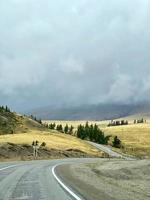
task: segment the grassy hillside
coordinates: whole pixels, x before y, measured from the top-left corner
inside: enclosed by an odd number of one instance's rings
[[[26,132],[31,129],[43,129],[42,125],[36,121],[24,116],[22,116],[14,112],[11,112],[9,108],[0,107],[0,134],[11,134],[23,132]]]
[[[47,145],[44,147],[40,147],[39,152],[39,159],[63,158],[68,157],[102,157],[102,152],[101,152],[85,142],[72,136],[54,131],[48,129],[43,125],[32,119],[25,116],[22,116],[13,112],[6,108],[0,107],[0,160],[12,160],[23,159],[27,160],[29,159],[33,159],[33,153],[32,142],[37,140],[40,144],[44,143]]]
[[[48,130],[39,123],[33,119],[23,116],[17,114],[13,112],[11,112],[5,108],[0,107],[0,145],[8,142],[16,144],[22,144],[20,145],[26,144],[31,145],[33,140],[38,140],[40,143],[45,142],[48,149],[66,150],[67,149],[77,149],[81,151],[86,152],[91,155],[97,155],[98,151],[84,142],[72,136],[65,134],[58,133],[57,131]],[[129,120],[129,125],[109,127],[107,126],[110,121],[90,121],[91,124],[97,123],[100,129],[104,131],[106,135],[110,135],[114,136],[116,135],[120,138],[122,142],[124,147],[121,151],[131,154],[141,156],[150,156],[150,119],[147,118],[147,122],[143,124],[133,124],[134,117],[137,118],[137,116],[125,118]],[[44,121],[42,122],[50,123],[54,122],[57,124],[62,124],[64,127],[66,124],[74,126],[74,132],[79,124],[85,124],[87,121],[57,121],[51,120],[53,121]]]
[[[40,146],[43,142],[47,143],[45,147],[40,147],[38,153],[38,159],[55,159],[66,158],[70,157],[71,158],[76,157],[74,158],[85,157],[102,157],[103,153],[95,148],[89,144],[75,137],[68,135],[59,133],[56,131],[45,131],[35,130],[31,130],[26,133],[14,134],[8,134],[0,135],[0,161],[13,160],[32,160],[33,158],[33,153],[32,142],[37,140]]]
[[[121,150],[123,151],[123,152],[135,155],[144,156],[150,156],[150,123],[148,120],[147,123],[141,124],[133,124],[133,121],[131,120],[129,125],[120,126],[110,127],[106,127],[107,123],[105,122],[102,124],[100,126],[106,134],[117,135],[121,140],[125,148]]]
[[[129,119],[129,125],[109,127],[107,126],[109,122],[110,121],[89,121],[89,125],[91,123],[96,123],[99,127],[99,128],[103,130],[106,135],[118,136],[121,140],[124,147],[125,148],[120,150],[124,152],[125,153],[127,153],[139,156],[150,156],[150,118],[148,119],[147,117],[147,122],[143,124],[135,124],[133,123],[133,119],[139,119],[135,116],[132,118],[127,118],[125,119]],[[54,121],[46,121],[49,123],[55,122],[57,124],[63,124],[61,125],[65,126],[65,124],[72,125],[74,126],[75,130],[79,124],[84,124],[87,122],[85,121],[56,121],[52,120]],[[141,115],[139,118],[140,119]]]
[[[29,144],[31,145],[33,141],[38,140],[40,145],[43,141],[44,142],[46,143],[46,147],[50,149],[66,150],[69,149],[77,149],[84,152],[91,154],[96,155],[100,152],[87,143],[75,137],[65,134],[59,133],[56,131],[44,131],[32,130],[27,133],[13,134],[4,135],[0,135],[0,143],[4,143],[7,142],[17,144]]]

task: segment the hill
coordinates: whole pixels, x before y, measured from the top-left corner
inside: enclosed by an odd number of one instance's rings
[[[134,119],[140,119],[144,116],[142,115],[138,116],[138,117],[134,115],[134,116],[135,117],[131,116],[125,118],[121,118],[127,120],[128,120],[129,125],[112,126],[108,126],[108,125],[110,122],[110,120],[100,121],[89,120],[89,124],[94,124],[96,123],[99,127],[106,135],[110,135],[113,137],[117,135],[121,140],[124,147],[125,148],[119,149],[115,149],[115,151],[121,151],[128,154],[135,155],[141,157],[150,157],[150,118],[147,118],[146,122],[144,123],[134,124]],[[74,129],[75,132],[79,124],[85,125],[86,124],[86,120],[78,121],[72,120],[73,121],[61,120],[47,120],[43,122],[45,122],[50,124],[55,122],[56,125],[61,124],[62,124],[63,128],[67,123],[70,127],[71,125],[75,128]],[[120,120],[122,120],[121,119],[117,119]]]
[[[11,134],[21,132],[26,132],[30,129],[43,129],[44,127],[38,122],[26,116],[23,116],[18,114],[14,112],[11,112],[9,108],[1,106],[0,109],[0,134]]]
[[[121,140],[124,148],[120,150],[122,151],[125,153],[126,153],[138,156],[143,157],[147,156],[150,157],[150,120],[148,120],[148,118],[146,123],[138,124],[134,124],[132,119],[129,117],[130,118],[125,118],[128,119],[129,123],[128,125],[118,126],[112,126],[108,127],[107,124],[108,126],[109,121],[105,121],[100,123],[99,125],[100,127],[106,134],[114,136],[117,135]]]
[[[70,135],[59,133],[56,131],[45,131],[31,130],[26,133],[14,134],[0,135],[0,160],[29,160],[33,159],[33,153],[32,142],[36,140],[38,141],[40,145],[44,142],[45,142],[46,146],[44,147],[40,146],[38,156],[38,159],[56,159],[61,158],[76,157],[80,158],[81,157],[102,157],[102,152],[94,148],[94,147],[87,143]]]
[[[43,124],[39,123],[41,120],[33,120],[37,118],[32,116],[32,119],[26,116],[23,116],[14,112],[11,112],[9,108],[0,107],[0,161],[5,160],[29,160],[33,159],[33,152],[32,141],[39,141],[39,147],[38,159],[48,159],[72,157],[102,157],[102,152],[96,149],[87,143],[70,135],[60,133],[60,132],[50,130],[46,128]],[[40,145],[44,142],[44,146]]]

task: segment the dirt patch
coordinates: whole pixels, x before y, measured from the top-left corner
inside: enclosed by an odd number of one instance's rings
[[[33,158],[33,148],[31,145],[27,144],[22,144],[6,143],[2,143],[4,144],[0,144],[0,159],[1,161],[6,160],[32,160]],[[92,157],[92,158],[96,157],[100,157],[100,155],[98,156],[93,156],[93,154],[88,154],[78,149],[72,149],[60,150],[52,148],[40,147],[38,153],[38,159],[48,159],[67,158],[87,158]]]

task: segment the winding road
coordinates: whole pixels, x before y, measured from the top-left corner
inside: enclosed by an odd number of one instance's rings
[[[92,145],[98,149],[106,153],[111,157],[116,158],[121,158],[127,160],[135,160],[137,159],[133,156],[124,154],[123,153],[121,154],[117,152],[113,151],[111,146],[98,144],[93,142],[87,142]]]
[[[95,161],[99,159],[66,159],[64,160],[41,161],[28,161],[1,163],[0,166],[0,200],[70,200],[74,199],[78,200],[82,200],[84,199],[74,192],[67,186],[59,178],[55,172],[55,166],[64,164],[81,163],[89,163]],[[100,149],[105,148],[103,149],[106,153],[106,149],[108,151],[108,148],[91,143],[96,147]],[[108,153],[115,157],[123,157],[119,154],[112,155],[112,149],[111,152],[107,152]]]
[[[66,186],[66,188],[65,188],[61,185],[60,187],[60,184],[54,175],[54,168],[56,165],[68,163],[75,163],[80,162],[78,163],[89,162],[90,162],[96,159],[94,159],[68,159],[64,160],[42,161],[34,161],[14,162],[0,164],[0,200],[71,200],[73,199],[80,200],[82,199]],[[67,187],[68,191],[65,191]]]

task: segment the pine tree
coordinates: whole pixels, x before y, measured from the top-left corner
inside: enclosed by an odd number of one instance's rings
[[[93,127],[92,123],[89,127],[89,125],[87,122],[85,126],[84,126],[80,124],[77,129],[77,137],[82,139],[86,139],[92,141],[93,141],[100,144],[107,144],[109,140],[110,136],[105,136],[104,132],[103,131],[99,129],[98,125],[96,123]]]
[[[59,131],[59,125],[57,125],[56,128],[57,131]]]
[[[63,128],[61,124],[56,126],[56,130],[60,132],[63,132]]]
[[[121,148],[121,140],[116,136],[115,135],[113,142],[112,141],[113,147],[120,148]]]
[[[85,133],[84,126],[82,126],[81,123],[78,127],[77,132],[77,137],[83,139],[85,139],[85,135],[86,137]]]
[[[10,110],[8,106],[6,104],[5,110],[6,112],[10,112]]]
[[[72,134],[73,132],[74,127],[71,125],[71,127],[69,129],[69,134]]]
[[[68,124],[66,124],[66,126],[64,128],[64,133],[66,133],[67,134],[69,130]]]
[[[61,124],[60,125],[60,132],[63,132],[63,128]]]
[[[93,125],[91,124],[89,128],[89,140],[92,141],[93,141],[93,137],[94,129]]]
[[[93,134],[93,141],[95,141],[96,143],[97,137],[98,128],[97,124],[94,125]]]

